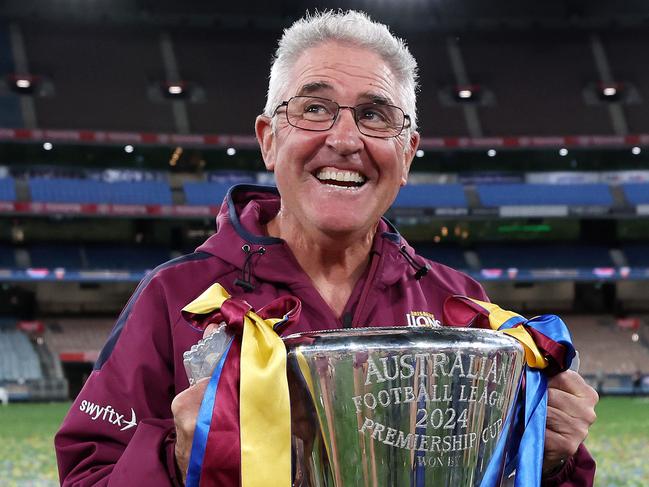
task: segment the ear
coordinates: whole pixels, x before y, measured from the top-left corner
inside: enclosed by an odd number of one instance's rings
[[[255,126],[255,132],[261,151],[265,166],[268,171],[273,171],[275,166],[274,151],[274,135],[272,127],[272,122],[270,118],[264,115],[260,115],[256,117]]]
[[[419,145],[420,139],[420,134],[414,130],[410,136],[408,140],[404,149],[403,160],[403,171],[401,181],[401,186],[403,186],[407,183],[408,175],[410,170],[411,164],[413,160]]]

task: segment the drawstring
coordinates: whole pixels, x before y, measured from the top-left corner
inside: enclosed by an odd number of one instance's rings
[[[252,275],[252,257],[257,254],[262,255],[267,251],[263,246],[252,252],[250,245],[244,244],[241,248],[246,255],[244,263],[242,267],[241,278],[237,278],[234,282],[235,285],[241,287],[246,292],[252,292],[255,288],[251,281]]]
[[[427,274],[429,270],[428,263],[423,266],[419,265],[414,259],[407,251],[405,245],[401,245],[399,249],[400,252],[404,257],[409,264],[416,270],[415,277],[416,280],[419,280]]]

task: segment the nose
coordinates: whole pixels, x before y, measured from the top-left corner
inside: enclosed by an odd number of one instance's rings
[[[355,119],[355,113],[353,107],[341,107],[337,117],[332,128],[328,131],[326,143],[330,147],[337,153],[342,155],[351,154],[359,151],[363,146],[362,134],[359,131]]]

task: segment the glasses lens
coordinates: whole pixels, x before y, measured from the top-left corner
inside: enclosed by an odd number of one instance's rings
[[[404,114],[402,110],[396,106],[376,103],[369,103],[367,104],[361,104],[356,106],[356,110],[358,126],[362,133],[373,136],[386,137],[396,136],[401,132],[404,125]]]
[[[338,110],[338,106],[334,101],[316,97],[297,96],[290,99],[287,106],[287,115],[289,123],[296,127],[309,130],[326,130],[330,128]]]

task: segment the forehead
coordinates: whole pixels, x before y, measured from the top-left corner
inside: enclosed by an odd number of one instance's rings
[[[355,103],[363,101],[382,101],[398,104],[398,83],[390,67],[376,52],[363,48],[339,43],[329,42],[306,50],[296,61],[291,71],[291,81],[285,93],[286,97],[308,94],[332,98],[341,103]]]

